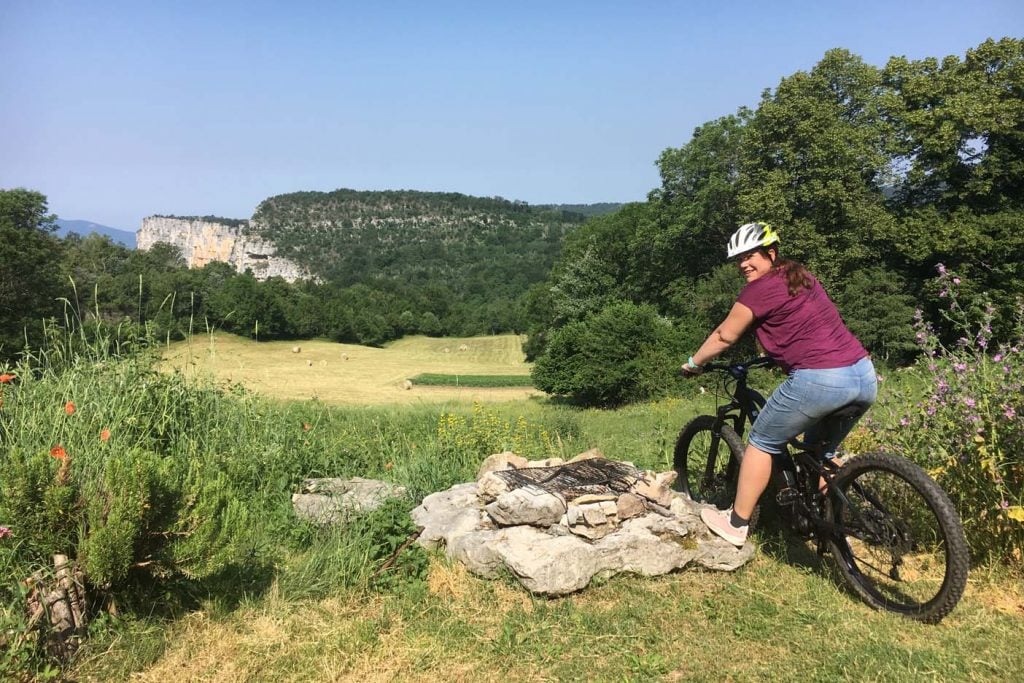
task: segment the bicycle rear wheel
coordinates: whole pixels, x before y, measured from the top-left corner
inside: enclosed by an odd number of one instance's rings
[[[721,509],[727,508],[732,504],[735,494],[739,464],[742,458],[743,446],[741,439],[729,424],[719,423],[715,416],[703,415],[693,419],[681,430],[675,446],[674,457],[674,468],[678,475],[674,489],[686,494],[695,502],[712,504]]]
[[[828,543],[840,573],[855,593],[870,606],[899,613],[919,621],[937,623],[956,606],[965,588],[969,565],[968,549],[961,522],[945,492],[919,467],[906,459],[886,453],[869,453],[853,459],[843,466],[832,485],[844,495],[829,494],[826,505],[826,519],[839,527]]]

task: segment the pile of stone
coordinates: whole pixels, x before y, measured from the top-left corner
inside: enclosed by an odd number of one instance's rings
[[[412,513],[413,520],[424,529],[417,542],[427,547],[442,547],[449,556],[463,562],[471,572],[490,579],[507,570],[528,589],[537,594],[562,595],[583,589],[595,577],[627,572],[650,576],[664,574],[694,562],[710,569],[733,570],[749,560],[754,550],[748,545],[738,549],[709,533],[699,518],[700,506],[671,488],[676,472],[655,473],[640,470],[627,463],[606,460],[597,449],[580,454],[566,463],[558,459],[531,462],[511,452],[492,455],[482,465],[475,480],[426,497]],[[562,470],[573,470],[573,464],[594,459],[593,466],[632,476],[615,477],[608,486],[592,485],[561,490],[550,484],[557,481]]]

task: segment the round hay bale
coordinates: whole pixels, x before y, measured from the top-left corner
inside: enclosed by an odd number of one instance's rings
[[[443,350],[444,353],[446,354],[450,353],[450,349],[449,347],[445,347]]]
[[[301,352],[301,347],[299,346],[293,346],[292,349],[292,353],[296,353],[296,354]]]
[[[341,357],[343,361],[347,361],[349,358],[348,354],[347,353],[343,353],[342,352]]]
[[[458,348],[459,352],[463,352],[468,350],[468,346],[465,344],[461,344]]]
[[[307,367],[312,367],[313,365],[313,361],[311,360],[307,360]]]
[[[406,390],[410,390],[413,388],[413,384],[410,380],[406,379],[403,384],[404,389]]]

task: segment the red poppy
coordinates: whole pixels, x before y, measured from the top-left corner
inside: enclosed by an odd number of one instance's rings
[[[57,445],[50,449],[50,455],[56,459],[64,461],[68,458],[67,454],[64,448],[60,445]]]
[[[111,434],[109,429],[104,428],[100,433],[100,437],[99,437],[102,442],[105,442],[109,440]]]
[[[304,422],[302,426],[304,431],[308,431],[312,429],[312,425],[308,422]]]
[[[69,416],[74,414],[76,409],[75,405],[72,401],[68,401],[64,407],[64,412]]]
[[[0,383],[6,384],[11,382],[16,379],[16,375],[5,373],[3,374],[0,374]]]

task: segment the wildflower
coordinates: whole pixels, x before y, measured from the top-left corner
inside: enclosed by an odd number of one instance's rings
[[[946,392],[949,388],[949,383],[945,380],[940,380],[937,384],[937,389],[941,392]]]
[[[54,458],[62,461],[66,461],[68,456],[65,449],[61,445],[57,445],[50,449],[50,455]]]
[[[884,381],[884,377],[880,374],[876,374],[876,378],[878,382],[882,382]]]
[[[948,294],[948,289],[944,289],[939,292],[938,296],[941,298],[945,298]]]
[[[958,372],[963,372],[965,371],[967,367],[965,363],[957,363],[954,365],[954,369]]]
[[[941,263],[937,263],[936,268],[937,270],[940,275],[945,275],[947,271],[945,266]]]
[[[389,462],[384,464],[384,469],[389,470],[391,470],[393,467],[393,463],[391,462]]]
[[[75,404],[71,401],[67,401],[64,407],[64,412],[69,416],[74,414],[76,410]]]
[[[965,399],[964,397],[964,403],[967,407],[971,408],[975,407],[976,403],[974,399],[970,397],[966,397]]]
[[[6,384],[11,382],[16,379],[15,375],[7,373],[3,373],[5,374],[0,374],[0,383]]]
[[[1007,500],[1003,499],[1000,503],[1000,509],[1005,510],[1009,508],[1009,504]]]
[[[302,427],[304,431],[308,431],[312,429],[312,425],[308,422],[304,422],[302,426]]]
[[[954,285],[958,285],[961,284],[961,281],[959,277],[953,277],[952,281]]]
[[[104,428],[100,433],[99,437],[102,442],[106,442],[109,440],[111,433],[109,429]]]
[[[13,532],[9,528],[5,526],[0,526],[0,539],[2,539],[13,536]]]
[[[1005,417],[1009,420],[1015,419],[1017,415],[1014,408],[1011,406],[1006,406],[1004,413]]]
[[[930,416],[934,416],[936,412],[936,409],[934,405],[930,405],[926,410],[926,413]]]
[[[909,425],[909,421],[908,418],[904,417],[899,421],[900,426],[901,426],[905,427]]]
[[[993,360],[995,362],[999,362],[1001,361],[1003,357],[1001,353],[998,353],[994,355]]]

